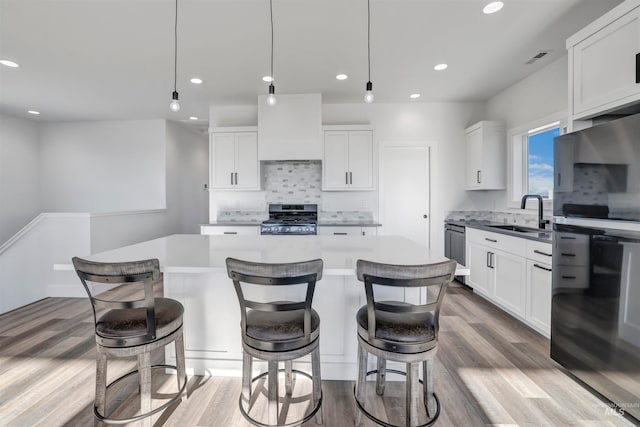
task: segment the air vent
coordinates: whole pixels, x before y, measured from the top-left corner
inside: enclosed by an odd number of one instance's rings
[[[536,61],[542,58],[551,52],[552,51],[539,51],[538,53],[528,60],[525,64],[531,64]]]

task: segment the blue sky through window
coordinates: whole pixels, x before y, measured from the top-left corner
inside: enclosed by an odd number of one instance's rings
[[[538,194],[545,198],[552,197],[553,191],[553,146],[554,138],[559,135],[560,128],[554,128],[528,136],[528,159],[527,163],[528,169],[528,194]]]

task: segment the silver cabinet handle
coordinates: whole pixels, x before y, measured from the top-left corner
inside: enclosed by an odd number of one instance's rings
[[[640,84],[640,53],[639,53],[637,54],[636,55],[636,84]]]
[[[226,231],[224,232],[223,233],[223,234],[228,235],[234,235],[239,234],[235,231]]]
[[[576,255],[577,254],[569,253],[561,253],[561,256],[571,257],[575,257]]]
[[[481,183],[481,171],[479,170],[477,170],[477,183]]]
[[[349,179],[348,181],[349,175],[349,173],[347,172],[345,172],[345,184],[349,185],[347,184],[349,184]]]
[[[235,184],[234,183],[233,178],[233,172],[231,172],[230,175],[231,185]]]
[[[490,268],[491,267],[490,264],[490,254],[492,253],[488,252],[487,251],[486,262],[486,266]]]
[[[497,240],[488,238],[485,238],[485,240],[490,242],[497,243]]]
[[[337,235],[348,235],[348,233],[344,232],[335,232],[332,234]]]
[[[235,185],[238,185],[238,173],[236,172],[234,173],[235,179]]]
[[[490,255],[490,268],[494,269],[494,255],[495,255],[494,253],[490,253],[491,257]]]
[[[538,254],[550,257],[553,255],[551,254],[549,254],[538,250],[534,250],[533,252]]]
[[[353,184],[352,176],[352,172],[349,172],[350,182],[350,184]]]
[[[560,171],[557,175],[558,177],[557,181],[557,185],[560,186],[561,184],[561,175]]]
[[[538,264],[534,264],[533,266],[546,271],[551,272],[552,270],[551,268],[547,268],[542,266]]]

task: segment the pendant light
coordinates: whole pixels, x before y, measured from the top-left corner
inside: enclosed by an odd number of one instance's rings
[[[372,90],[373,85],[371,81],[370,48],[370,0],[367,0],[367,15],[368,27],[367,25],[368,33],[367,37],[368,43],[368,81],[366,84],[366,91],[364,97],[364,101],[367,103],[372,103],[374,100],[374,96]]]
[[[273,82],[274,81],[273,66],[273,42],[274,38],[273,33],[273,19],[272,0],[270,0],[270,13],[271,35],[271,63],[270,61],[271,70],[270,72],[271,80],[270,84],[268,88],[269,93],[266,99],[266,101],[269,106],[273,106],[276,104],[275,89]]]
[[[180,110],[179,97],[177,90],[177,20],[178,4],[178,0],[175,0],[175,12],[174,35],[174,89],[172,95],[172,100],[169,106],[171,111],[176,112]]]

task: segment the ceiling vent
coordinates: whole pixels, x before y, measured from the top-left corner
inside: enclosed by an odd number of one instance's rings
[[[542,58],[551,52],[550,50],[548,51],[540,51],[535,55],[528,60],[525,64],[531,64],[538,60]]]

